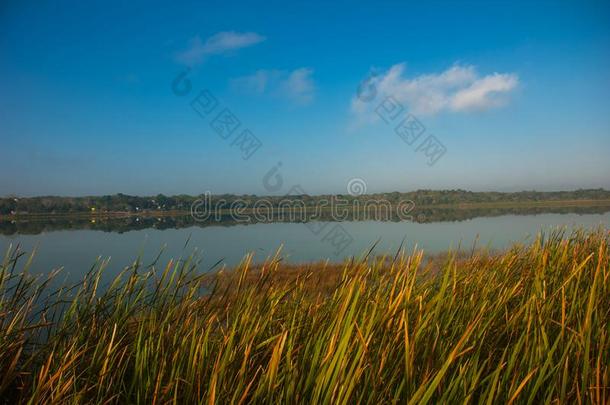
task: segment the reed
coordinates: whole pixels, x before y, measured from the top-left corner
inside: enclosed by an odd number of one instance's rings
[[[7,403],[303,403],[581,403],[608,403],[610,399],[610,268],[607,229],[542,234],[530,245],[516,245],[500,254],[447,255],[441,262],[426,262],[422,251],[388,257],[361,259],[333,265],[286,266],[277,256],[255,267],[248,256],[235,270],[212,275],[201,271],[194,257],[144,267],[138,260],[105,286],[101,281],[107,261],[97,261],[79,284],[55,289],[56,271],[45,277],[31,275],[27,269],[32,259],[16,249],[9,250],[0,266],[0,396]]]

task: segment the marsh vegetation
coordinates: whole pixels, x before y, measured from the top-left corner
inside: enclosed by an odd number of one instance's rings
[[[137,260],[107,285],[101,282],[107,261],[98,261],[76,286],[53,287],[56,272],[41,277],[27,273],[31,258],[14,248],[7,253],[0,270],[0,396],[8,403],[245,403],[249,402],[296,403],[305,401],[319,403],[445,403],[449,402],[524,403],[606,403],[610,398],[610,267],[607,229],[591,231],[557,232],[539,236],[531,245],[515,245],[499,254],[474,251],[468,255],[449,254],[425,261],[423,251],[401,252],[394,256],[363,257],[336,264],[285,265],[278,256],[261,265],[253,265],[248,257],[233,271],[203,273],[194,258],[144,266]]]

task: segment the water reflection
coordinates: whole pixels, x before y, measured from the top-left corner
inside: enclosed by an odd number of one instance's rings
[[[33,221],[4,224],[4,235],[0,234],[0,247],[5,253],[10,245],[19,245],[23,252],[36,252],[30,271],[34,273],[47,273],[53,269],[63,268],[62,274],[72,281],[79,281],[99,257],[112,259],[104,275],[108,280],[139,257],[144,265],[151,263],[161,254],[158,263],[162,264],[171,259],[184,258],[194,253],[202,260],[200,269],[204,271],[220,261],[222,265],[231,266],[238,264],[247,253],[254,253],[254,262],[260,262],[273,255],[282,246],[282,259],[294,263],[324,260],[338,261],[365,253],[378,241],[372,254],[394,254],[403,241],[405,250],[410,252],[416,246],[428,253],[436,253],[460,246],[469,250],[476,239],[477,245],[495,249],[503,249],[515,242],[531,242],[536,233],[560,226],[589,228],[602,225],[610,229],[610,212],[603,213],[582,209],[565,214],[562,209],[555,213],[541,213],[537,210],[527,210],[528,214],[516,215],[509,210],[487,210],[482,217],[478,210],[439,211],[419,222],[344,221],[339,224],[319,222],[315,226],[330,228],[340,225],[353,241],[337,255],[335,246],[322,236],[311,231],[311,227],[301,223],[259,223],[248,225],[237,225],[232,222],[203,224],[191,221],[189,217],[98,219],[93,224],[88,218],[50,221]]]
[[[34,218],[0,221],[0,235],[34,235],[46,232],[65,230],[94,230],[117,233],[122,233],[135,230],[154,229],[177,229],[193,227],[228,226],[244,225],[260,223],[255,217],[251,217],[248,223],[238,222],[228,215],[224,215],[219,220],[211,219],[204,222],[196,221],[189,215],[180,215],[176,216],[159,216],[93,217],[83,216],[44,218]],[[552,208],[530,207],[528,208],[466,208],[422,209],[413,211],[413,218],[411,222],[423,223],[464,221],[480,217],[494,217],[508,215],[533,215],[549,213],[560,214],[602,214],[610,211],[610,207],[560,207]],[[298,222],[290,220],[289,216],[284,216],[267,222],[277,223]],[[360,217],[356,215],[347,215],[346,222],[360,221]],[[322,214],[320,221],[333,221],[331,214]],[[396,215],[389,217],[389,222],[399,222],[403,220]]]

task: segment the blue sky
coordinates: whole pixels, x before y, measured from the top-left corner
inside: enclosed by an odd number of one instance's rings
[[[7,2],[0,5],[0,195],[180,194],[223,193],[285,194],[296,184],[309,193],[344,193],[350,178],[364,179],[369,192],[434,188],[493,190],[610,188],[610,5],[606,2],[372,2],[243,3],[233,2],[152,3],[148,2]],[[219,136],[209,123],[226,107],[242,124],[227,140]],[[397,135],[394,128],[409,113],[426,129],[411,146]],[[203,119],[189,103],[205,88],[218,102],[217,108]],[[245,161],[236,141],[246,128],[263,144]],[[390,96],[405,112],[387,124],[374,110]],[[446,151],[432,166],[421,145],[433,135]],[[181,97],[172,91],[172,81],[188,67],[191,92]],[[281,187],[269,188],[262,179],[280,161]],[[357,89],[365,79],[377,89],[373,101],[359,99]]]

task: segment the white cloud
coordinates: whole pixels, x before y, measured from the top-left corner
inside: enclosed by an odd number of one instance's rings
[[[518,79],[516,75],[512,74],[502,74],[494,73],[493,75],[489,75],[474,82],[466,88],[459,91],[452,97],[450,106],[453,110],[482,109],[501,106],[506,100],[497,96],[502,93],[506,93],[514,89],[518,83]]]
[[[370,91],[368,97],[356,96],[352,99],[351,110],[360,120],[369,121],[375,119],[374,108],[388,96],[392,96],[411,112],[416,115],[432,115],[445,111],[456,112],[487,109],[503,105],[506,101],[506,95],[518,85],[518,78],[516,74],[508,73],[503,74],[495,73],[483,77],[479,76],[473,66],[455,65],[438,74],[425,74],[410,78],[405,77],[405,64],[401,63],[393,66],[382,74],[372,76],[365,85]],[[375,97],[371,100],[373,93]]]
[[[254,74],[234,79],[231,84],[234,88],[245,91],[257,94],[267,94],[287,99],[298,104],[306,104],[312,101],[315,93],[315,85],[312,76],[314,71],[309,68],[299,68],[292,71],[276,70],[258,70]]]
[[[198,35],[192,39],[188,48],[183,51],[178,53],[176,57],[178,61],[187,65],[194,65],[202,62],[206,56],[225,53],[231,51],[254,45],[265,40],[265,37],[253,32],[242,33],[230,31],[221,32],[209,37],[204,43]]]

